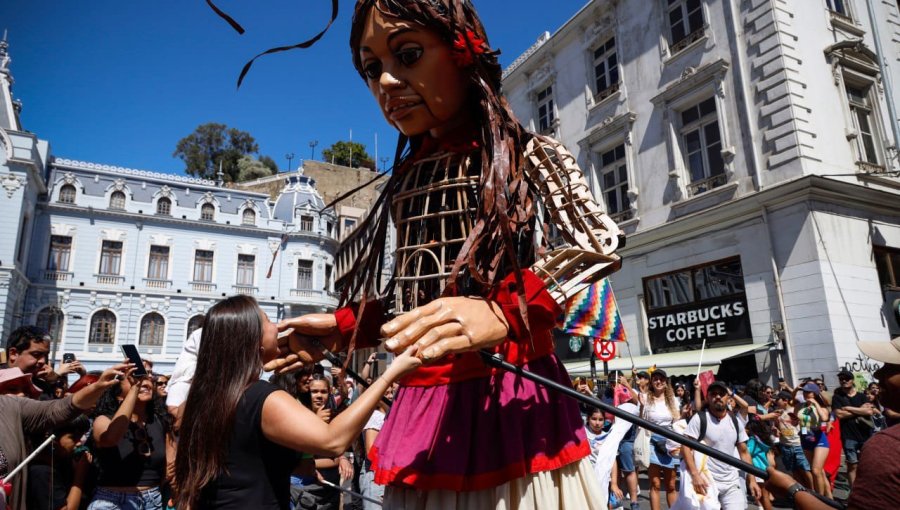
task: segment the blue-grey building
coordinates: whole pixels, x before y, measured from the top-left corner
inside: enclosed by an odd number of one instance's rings
[[[334,259],[338,246],[333,213],[321,212],[324,203],[311,178],[298,174],[288,174],[281,192],[274,201],[266,194],[225,187],[219,182],[122,168],[53,157],[49,143],[22,129],[18,117],[19,107],[12,97],[7,47],[4,41],[0,45],[0,291],[0,333],[4,339],[17,326],[34,323],[54,332],[53,358],[59,360],[64,352],[72,352],[90,368],[101,368],[121,359],[120,344],[134,343],[154,361],[156,372],[169,373],[185,338],[200,325],[207,309],[226,295],[245,294],[254,296],[272,320],[304,313],[333,310],[338,301],[334,289]]]

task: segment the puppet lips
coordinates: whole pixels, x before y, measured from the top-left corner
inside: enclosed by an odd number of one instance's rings
[[[421,100],[417,97],[413,96],[400,96],[402,97],[393,98],[388,101],[385,106],[385,110],[392,121],[393,120],[399,120],[408,115],[412,109],[422,104]]]

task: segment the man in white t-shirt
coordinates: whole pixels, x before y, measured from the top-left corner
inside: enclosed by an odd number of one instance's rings
[[[751,463],[751,459],[746,444],[748,437],[745,431],[727,409],[728,390],[725,384],[717,381],[711,384],[707,391],[707,407],[691,419],[684,434],[688,437],[698,440],[716,449]],[[711,458],[707,458],[708,474],[718,490],[718,498],[723,510],[747,509],[747,500],[740,483],[740,473],[738,469]],[[705,495],[709,482],[701,474],[692,449],[684,445],[683,450],[683,461],[692,478],[694,489],[698,495]],[[747,474],[747,484],[754,499],[758,501],[760,490],[755,477]]]

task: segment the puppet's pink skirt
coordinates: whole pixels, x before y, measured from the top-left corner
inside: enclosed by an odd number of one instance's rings
[[[590,474],[590,464],[581,462],[590,453],[584,432],[584,424],[576,402],[511,373],[499,371],[489,376],[432,386],[410,386],[401,388],[385,423],[370,452],[376,483],[389,486],[385,499],[402,498],[388,508],[443,508],[446,501],[453,501],[452,507],[483,508],[474,502],[484,497],[495,502],[497,497],[526,497],[545,498],[584,497],[597,492],[596,482]],[[561,362],[551,354],[524,364],[523,368],[567,385],[572,384]],[[564,508],[591,508],[591,506],[567,505]],[[425,498],[423,507],[412,502]],[[539,506],[556,509],[559,505]]]

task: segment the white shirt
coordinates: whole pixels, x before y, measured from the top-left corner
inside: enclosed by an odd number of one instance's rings
[[[169,407],[177,407],[186,401],[192,380],[195,372],[201,336],[202,328],[192,333],[183,344],[181,352],[176,361],[172,376],[169,381],[167,387],[168,394],[165,404]]]
[[[363,428],[363,430],[373,430],[380,431],[383,427],[386,415],[380,410],[376,409],[371,416]]]
[[[644,414],[645,418],[654,423],[664,427],[670,427],[674,421],[672,413],[669,407],[667,406],[665,397],[653,399],[647,395],[642,393],[640,398],[641,402],[644,406]]]
[[[737,431],[731,416],[727,415],[720,420],[708,412],[706,434],[702,442],[715,449],[731,454],[734,458],[739,458],[736,442],[747,443],[748,437],[745,430],[739,424]],[[722,484],[738,483],[739,473],[738,469],[712,458],[708,458],[707,466],[715,482]],[[700,435],[700,417],[698,413],[690,421],[684,435],[696,440]]]

